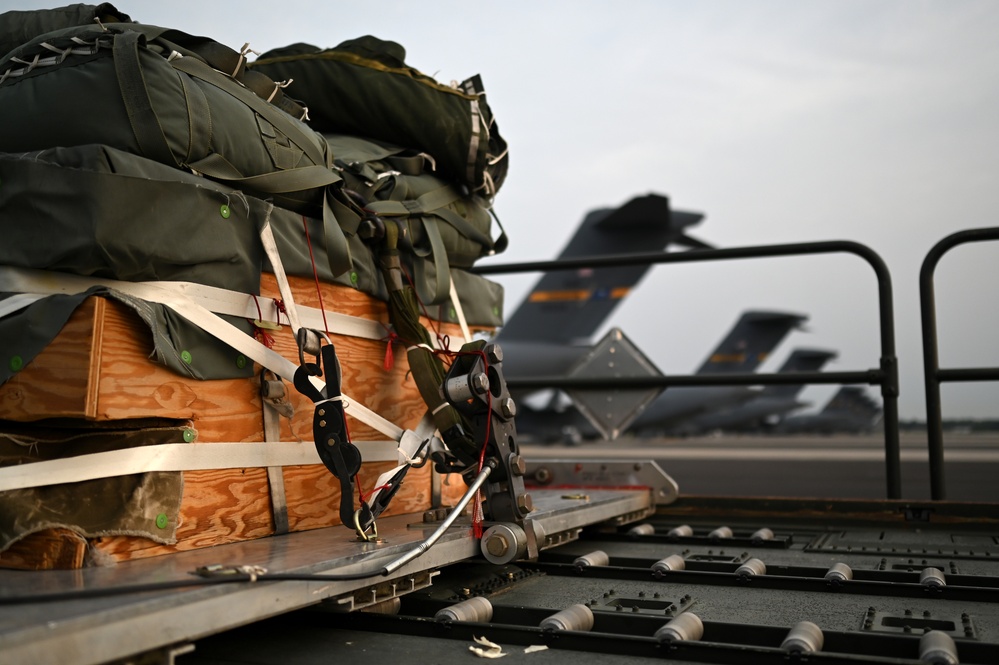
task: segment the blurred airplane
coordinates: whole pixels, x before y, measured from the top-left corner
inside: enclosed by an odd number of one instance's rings
[[[495,339],[504,351],[504,373],[508,379],[543,376],[563,376],[592,345],[591,339],[618,305],[638,283],[651,266],[635,266],[588,268],[548,272],[541,277],[527,297],[506,321]],[[670,209],[669,200],[662,195],[651,194],[633,199],[616,209],[598,209],[588,213],[558,258],[564,259],[653,252],[676,246],[691,248],[709,248],[706,244],[686,234],[686,229],[703,221],[704,214]]]
[[[883,408],[870,396],[863,386],[842,386],[839,390],[820,412],[812,414],[805,414],[788,417],[776,426],[773,431],[781,433],[819,433],[824,434],[847,433],[857,434],[871,432],[875,430],[880,422]]]
[[[754,371],[792,330],[800,327],[808,317],[792,313],[761,311],[747,311],[742,314],[733,328],[695,373],[699,375],[713,375],[729,373],[749,373]],[[704,415],[735,407],[756,397],[760,393],[743,386],[680,386],[667,389],[636,418],[630,429],[637,432],[662,433],[681,431],[684,424]]]
[[[791,330],[798,327],[807,317],[782,312],[748,311],[742,314],[735,325],[699,368],[696,374],[750,373],[754,371]],[[674,387],[666,390],[647,406],[628,429],[634,431],[660,434],[675,430],[692,418],[736,406],[757,397],[760,393],[743,386],[701,386],[697,387]],[[519,410],[517,420],[518,430],[540,439],[555,436],[568,441],[577,441],[584,437],[594,436],[596,431],[575,408],[567,408],[556,393],[547,403],[532,409],[529,401]]]
[[[809,404],[798,400],[798,395],[804,390],[805,384],[771,384],[758,391],[751,399],[733,408],[708,413],[698,416],[683,424],[684,433],[693,434],[717,431],[743,431],[758,430],[774,426],[787,414]],[[811,349],[794,349],[784,363],[777,371],[782,374],[789,373],[818,371],[838,354],[831,351]]]

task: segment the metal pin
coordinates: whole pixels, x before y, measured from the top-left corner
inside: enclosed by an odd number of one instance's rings
[[[830,567],[824,575],[824,579],[830,583],[837,584],[853,579],[853,573],[851,568],[846,564],[841,562],[837,562]]]
[[[655,534],[655,527],[651,524],[646,523],[632,527],[628,532],[628,536],[650,536]]]
[[[721,526],[709,533],[709,538],[716,540],[719,539],[724,539],[731,538],[733,534],[732,530],[726,526]]]
[[[582,604],[574,604],[568,608],[546,618],[540,624],[540,628],[547,631],[559,630],[588,631],[592,629],[594,622],[594,617],[590,608]]]
[[[490,601],[486,598],[481,596],[476,596],[439,610],[435,615],[436,620],[445,622],[456,621],[486,623],[492,619],[493,609]]]
[[[685,569],[685,559],[681,556],[677,554],[673,554],[660,560],[653,564],[652,568],[653,572],[662,573],[670,571],[677,571]]]
[[[738,568],[735,572],[736,576],[744,579],[756,576],[766,575],[766,566],[764,562],[756,557],[747,561]]]
[[[704,629],[702,620],[695,614],[689,612],[685,612],[667,623],[656,631],[654,637],[661,642],[670,642],[679,640],[690,641],[696,641],[702,638]]]
[[[941,631],[934,630],[923,634],[920,640],[920,660],[931,665],[959,665],[959,660],[956,645],[950,635]]]
[[[946,586],[944,574],[941,570],[933,567],[928,567],[921,572],[920,579],[920,584],[929,587],[938,588]]]
[[[801,621],[791,629],[781,644],[781,649],[792,654],[806,654],[821,651],[824,641],[824,636],[822,630],[814,623],[807,621]]]
[[[601,550],[596,550],[585,555],[579,556],[573,561],[573,565],[579,568],[583,568],[591,566],[609,566],[609,555]]]

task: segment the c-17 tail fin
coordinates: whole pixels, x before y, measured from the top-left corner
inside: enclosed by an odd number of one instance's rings
[[[825,406],[821,413],[826,414],[848,414],[861,419],[865,417],[872,420],[881,414],[882,409],[862,386],[843,386]]]
[[[528,297],[505,322],[499,334],[498,341],[520,340],[556,344],[568,344],[590,340],[614,309],[647,272],[650,265],[556,271],[545,274],[535,285]],[[653,194],[635,198],[616,209],[602,209],[589,212],[558,258],[575,258],[653,252],[674,244],[692,247],[708,246],[684,234],[685,229],[701,221],[704,216],[698,213],[671,211],[667,197]]]
[[[777,373],[813,372],[818,371],[829,361],[837,356],[837,352],[815,349],[806,349],[801,348],[793,350]],[[760,396],[794,399],[803,388],[803,384],[773,384],[765,386]]]
[[[800,315],[780,312],[748,311],[743,313],[736,325],[695,373],[700,374],[737,373],[752,372],[766,359],[769,354],[791,330],[800,326],[808,317]]]

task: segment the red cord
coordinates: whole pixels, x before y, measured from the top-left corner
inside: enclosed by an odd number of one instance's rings
[[[386,343],[386,348],[383,363],[383,369],[386,371],[390,371],[394,365],[394,352],[393,345],[395,341],[402,339],[394,331],[389,333],[389,335],[383,339]]]
[[[302,219],[308,246],[310,259],[316,287],[319,304],[323,319],[325,332],[329,334],[329,330],[324,307],[319,279],[316,264],[314,257],[308,226],[307,218],[303,215]]]
[[[253,335],[255,339],[259,339],[264,346],[269,349],[273,348],[274,342],[274,338],[261,327],[257,326],[255,322],[251,321],[251,325],[253,326]],[[262,321],[262,313],[257,296],[252,294],[258,314],[258,318],[257,321]]]

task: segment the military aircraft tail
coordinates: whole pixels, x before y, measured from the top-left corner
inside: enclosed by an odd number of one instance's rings
[[[774,431],[784,433],[856,433],[869,432],[875,428],[882,414],[882,407],[870,396],[863,386],[842,386],[829,402],[817,413],[797,415],[783,420]]]
[[[527,298],[506,321],[497,339],[501,344],[512,340],[562,344],[588,342],[617,306],[648,271],[649,265],[619,267],[588,268],[547,273],[537,282]],[[667,248],[670,244],[699,248],[709,246],[685,234],[685,229],[700,222],[704,216],[698,213],[671,210],[668,198],[654,194],[633,198],[617,209],[600,209],[589,212],[568,244],[558,257],[562,259],[651,252]]]
[[[802,315],[780,312],[748,311],[743,313],[736,325],[695,373],[702,374],[734,373],[753,372],[767,358],[769,354],[791,330],[799,327],[808,318]]]
[[[823,409],[821,413],[848,414],[855,417],[859,421],[866,419],[872,421],[881,414],[882,408],[868,393],[862,386],[843,386]]]
[[[813,372],[818,371],[829,361],[837,356],[837,352],[815,349],[798,348],[793,350],[777,373]],[[803,384],[773,384],[765,386],[760,396],[794,399],[803,388]]]

